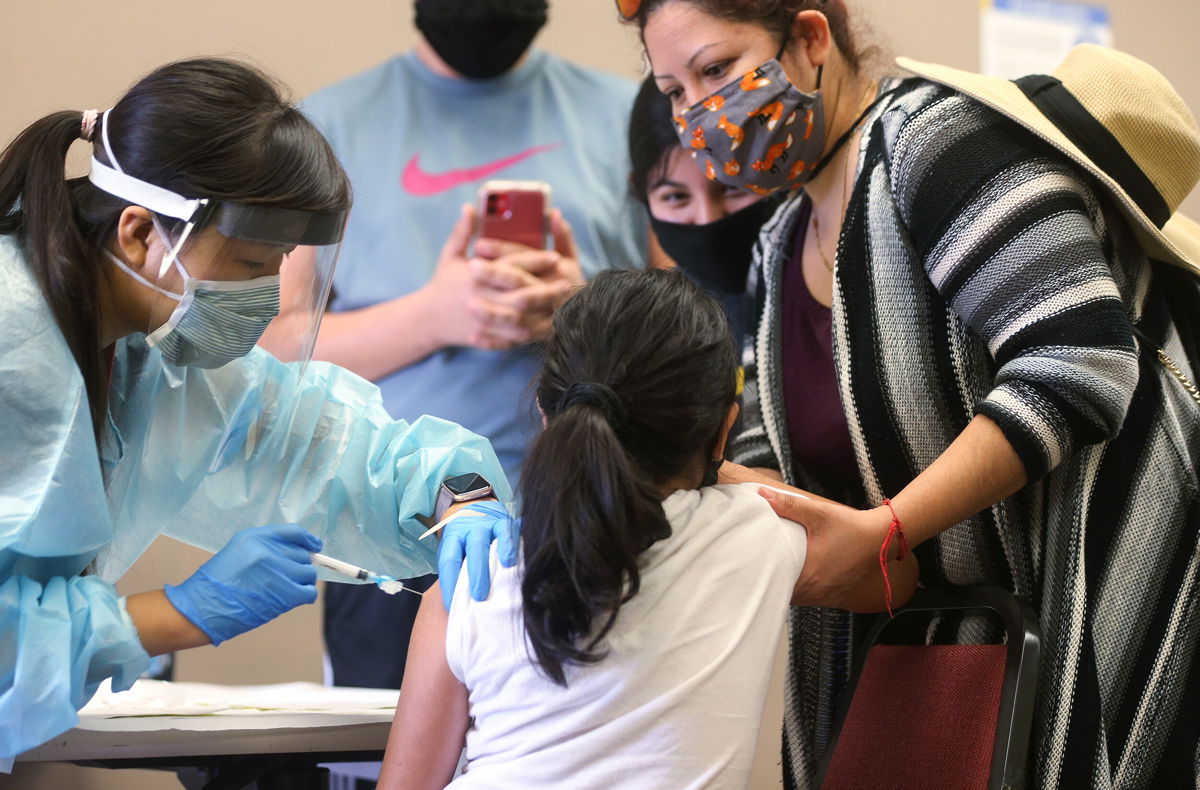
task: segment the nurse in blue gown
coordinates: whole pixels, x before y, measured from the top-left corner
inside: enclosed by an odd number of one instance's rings
[[[350,198],[348,181],[323,138],[262,73],[233,61],[210,59],[171,63],[140,80],[108,112],[58,112],[33,123],[0,155],[0,769],[14,757],[75,725],[78,711],[107,677],[122,691],[145,669],[152,654],[223,641],[316,597],[313,550],[399,578],[429,573],[438,562],[436,545],[417,540],[443,479],[472,472],[485,476],[503,502],[512,498],[489,442],[449,422],[426,416],[410,424],[390,419],[373,384],[330,364],[306,363],[326,299]],[[499,539],[502,555],[515,562],[514,528],[501,504],[481,505],[481,517],[456,519],[442,540],[444,572],[456,576],[467,546],[473,591],[486,595],[488,543]],[[217,553],[180,585],[121,599],[112,585],[160,533]],[[284,364],[254,345],[278,310],[280,269],[300,244],[316,251],[302,262],[308,309],[289,316],[294,362]],[[80,137],[93,143],[90,176],[64,179],[65,152]]]

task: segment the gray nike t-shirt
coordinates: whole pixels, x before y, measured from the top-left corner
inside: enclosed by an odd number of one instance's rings
[[[334,311],[355,310],[416,291],[432,277],[439,253],[465,202],[475,204],[478,187],[488,178],[543,180],[553,187],[552,205],[560,208],[573,230],[586,277],[608,268],[640,268],[645,262],[647,220],[643,208],[628,196],[627,124],[636,86],[627,80],[571,64],[553,55],[533,49],[524,64],[493,80],[453,80],[432,73],[410,52],[312,95],[303,109],[325,133],[351,178],[354,204],[335,278]],[[412,420],[425,413],[448,419],[490,439],[515,489],[523,455],[539,425],[529,384],[539,364],[533,349],[526,347],[500,353],[461,348],[444,349],[378,382],[392,417]]]

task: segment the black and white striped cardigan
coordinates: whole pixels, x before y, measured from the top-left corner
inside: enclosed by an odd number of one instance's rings
[[[874,113],[861,139],[859,171],[838,248],[833,307],[835,369],[864,490],[831,493],[861,507],[897,492],[940,455],[977,412],[996,420],[1026,466],[1030,485],[919,548],[924,583],[997,584],[1031,599],[1042,621],[1043,661],[1032,746],[1031,787],[1194,787],[1200,763],[1196,736],[1200,730],[1200,509],[1196,473],[1200,431],[1200,410],[1173,378],[1133,340],[1132,321],[1179,360],[1185,357],[1163,303],[1162,287],[1121,218],[1065,158],[1000,115],[946,88],[914,79],[900,82]],[[776,468],[793,484],[820,489],[805,469],[794,469],[787,440],[780,357],[780,285],[805,198],[800,194],[782,206],[760,235],[755,256],[761,307],[741,432],[730,451],[738,463]],[[846,681],[851,632],[848,614],[798,607],[792,613],[784,756],[788,787],[806,787],[828,734],[834,697]]]

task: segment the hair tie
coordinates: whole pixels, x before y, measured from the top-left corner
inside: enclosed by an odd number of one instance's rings
[[[90,109],[82,112],[80,139],[88,142],[92,141],[95,129],[96,123],[100,113],[97,109]]]
[[[617,393],[607,385],[596,382],[575,382],[564,390],[557,403],[556,414],[573,405],[580,404],[602,409],[609,423],[616,429],[624,423],[626,416],[626,411]]]

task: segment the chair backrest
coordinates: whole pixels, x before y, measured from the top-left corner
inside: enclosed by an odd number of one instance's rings
[[[838,738],[823,786],[824,790],[882,787],[881,778],[890,790],[987,790],[1006,660],[1004,645],[875,645],[869,652]]]
[[[1036,616],[1027,602],[999,588],[974,587],[921,591],[896,614],[989,611],[1000,616],[1007,635],[1006,645],[875,645],[876,638],[891,621],[883,615],[873,624],[857,657],[851,687],[817,776],[818,786],[826,790],[887,787],[891,790],[1022,788],[1037,679],[1040,637]]]

